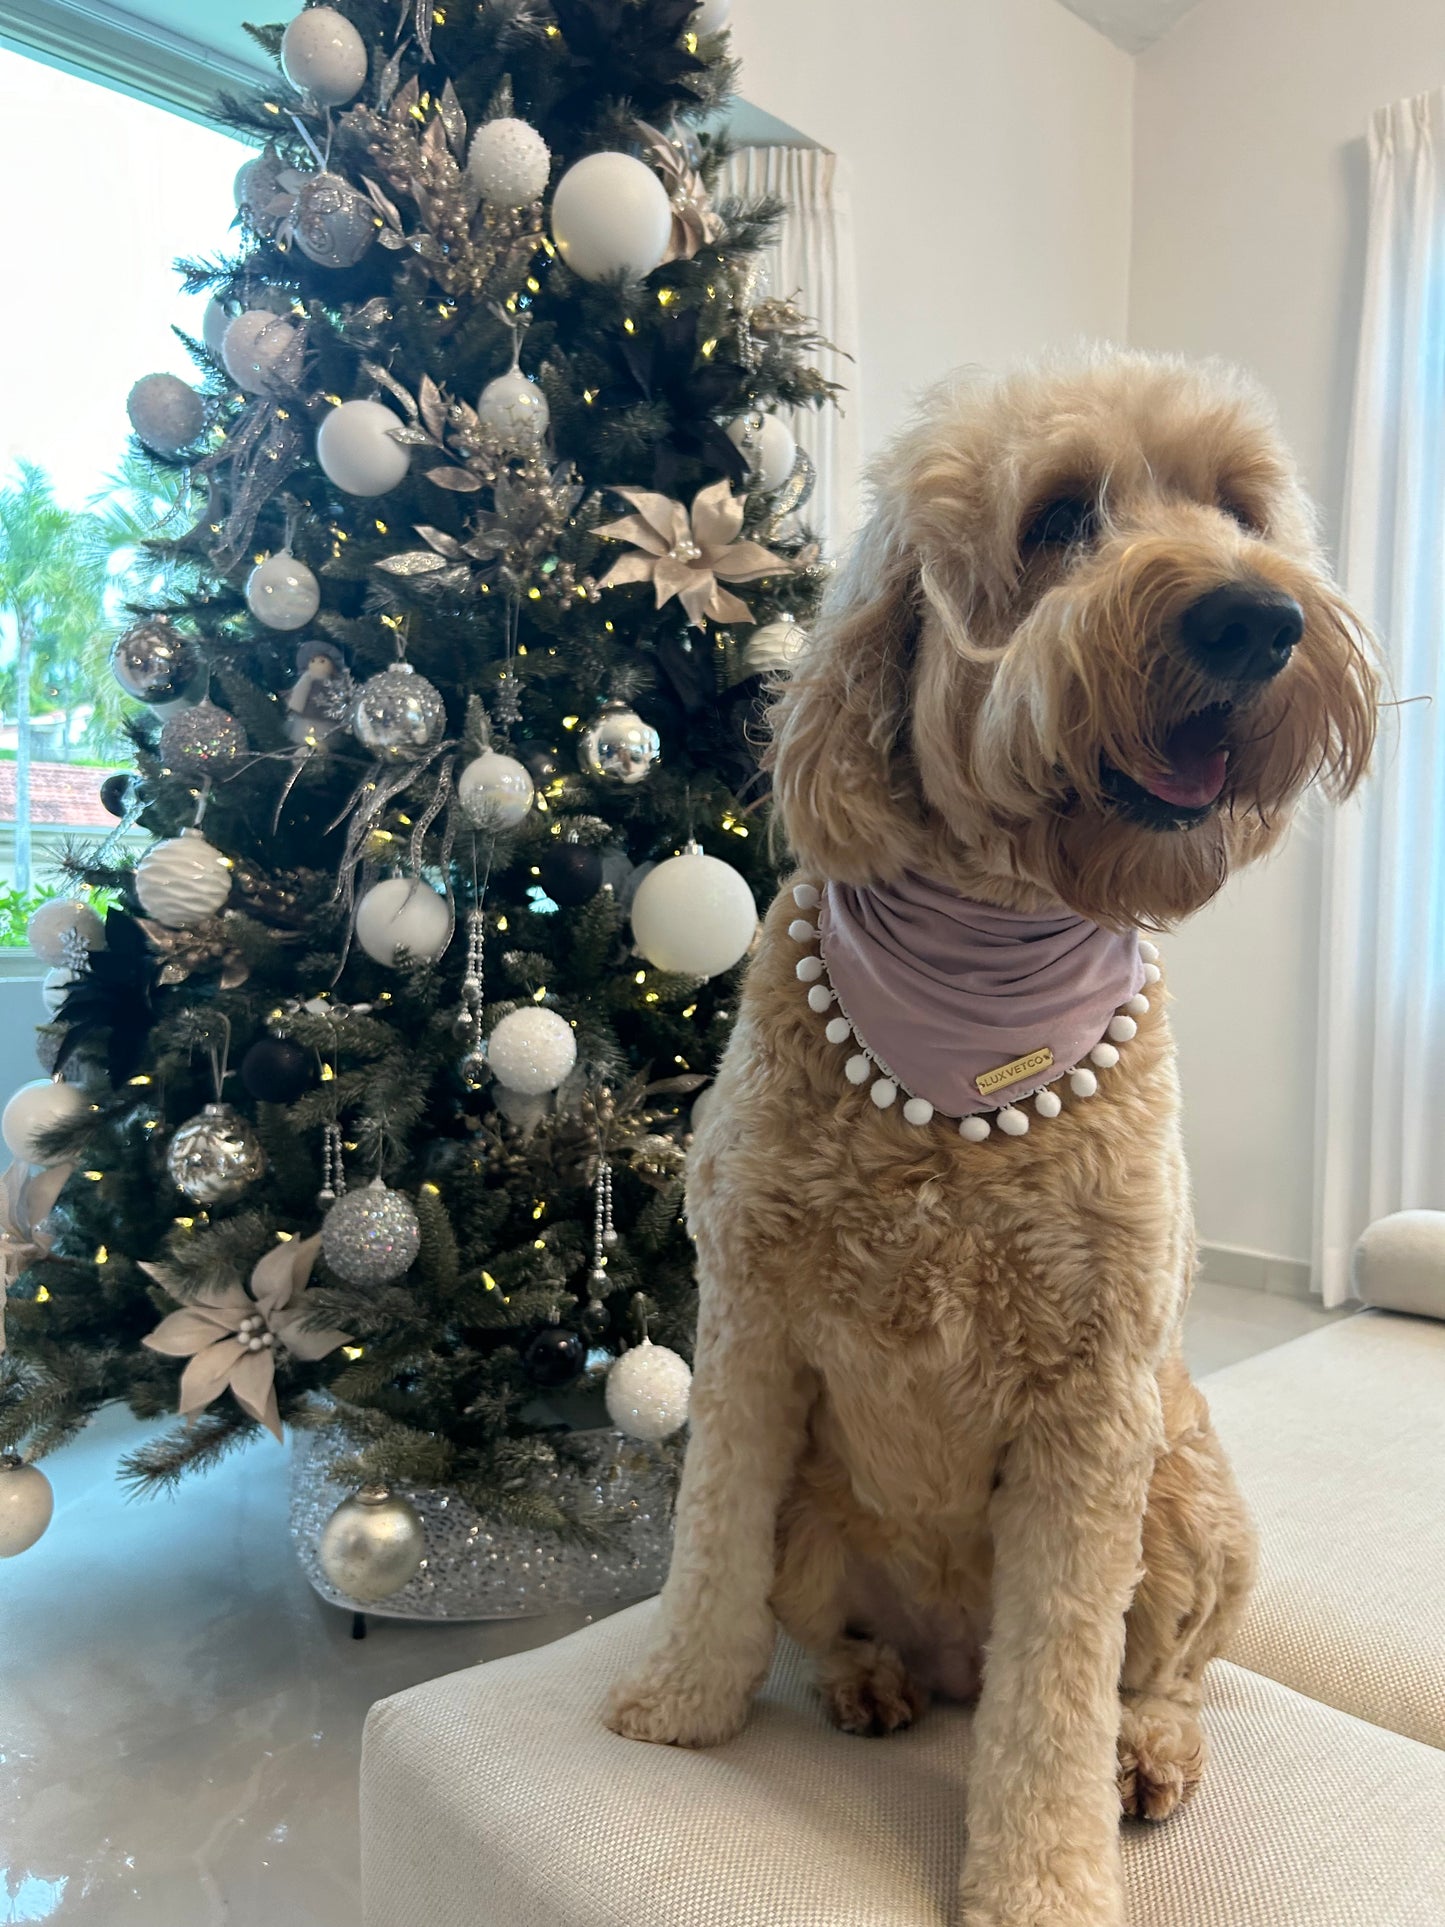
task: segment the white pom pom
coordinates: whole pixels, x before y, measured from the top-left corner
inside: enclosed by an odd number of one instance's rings
[[[866,1055],[859,1053],[850,1058],[845,1065],[845,1075],[851,1084],[860,1085],[866,1081],[872,1073],[872,1062]]]
[[[1091,1098],[1097,1091],[1098,1086],[1096,1074],[1089,1069],[1080,1066],[1070,1073],[1069,1083],[1073,1094],[1081,1098]]]
[[[1119,1053],[1116,1047],[1110,1043],[1100,1042],[1090,1053],[1091,1062],[1102,1069],[1110,1069],[1117,1065],[1119,1058]]]
[[[934,1115],[934,1107],[928,1100],[914,1097],[907,1100],[903,1107],[904,1120],[911,1125],[920,1126],[928,1124]]]
[[[1144,975],[1146,983],[1151,985],[1156,984],[1161,980],[1162,973],[1159,966],[1151,963],[1146,963],[1144,967]]]
[[[1147,1015],[1151,1008],[1149,999],[1141,993],[1131,998],[1123,1007],[1127,1013],[1137,1018]]]
[[[850,1022],[844,1017],[839,1016],[832,1019],[826,1027],[825,1034],[828,1042],[838,1045],[848,1042],[852,1034]]]
[[[795,904],[802,910],[809,911],[818,909],[821,903],[821,896],[816,887],[806,884],[795,885],[792,892]]]
[[[811,1009],[820,1014],[828,1009],[834,1000],[835,994],[830,987],[823,983],[816,983],[808,991],[808,1002]]]
[[[1160,953],[1157,946],[1150,940],[1141,940],[1139,947],[1141,955],[1146,962],[1155,964],[1159,962]]]
[[[1038,1093],[1034,1100],[1034,1108],[1039,1116],[1049,1119],[1059,1116],[1062,1108],[1062,1101],[1055,1091],[1046,1089]]]
[[[805,919],[799,918],[792,921],[788,928],[788,934],[796,942],[805,944],[814,942],[817,937],[816,925]]]
[[[1132,1041],[1137,1035],[1137,1024],[1131,1016],[1121,1014],[1114,1017],[1109,1024],[1107,1035],[1113,1041],[1120,1044]]]
[[[1019,1137],[1028,1133],[1030,1126],[1027,1114],[1011,1106],[999,1111],[996,1121],[998,1129],[1006,1135],[1012,1137]]]
[[[870,1095],[874,1105],[881,1109],[886,1109],[894,1103],[898,1094],[898,1085],[890,1079],[878,1078],[871,1087]]]
[[[795,968],[796,975],[800,981],[812,984],[824,975],[824,965],[820,957],[808,957],[799,961]]]
[[[967,1141],[977,1143],[985,1141],[990,1134],[990,1125],[985,1117],[977,1115],[963,1117],[959,1125],[959,1134]]]

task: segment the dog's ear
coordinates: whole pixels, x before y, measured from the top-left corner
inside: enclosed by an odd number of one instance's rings
[[[908,868],[916,803],[908,736],[912,652],[918,624],[919,568],[900,514],[881,499],[829,590],[804,652],[772,708],[767,766],[772,770],[775,800],[788,844],[801,865],[838,882],[878,881]]]

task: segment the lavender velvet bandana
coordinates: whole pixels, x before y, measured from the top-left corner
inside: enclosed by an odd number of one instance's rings
[[[1019,1102],[1075,1068],[1104,1037],[1116,1010],[1140,992],[1146,979],[1137,933],[1112,934],[1061,907],[1043,916],[1016,912],[964,898],[945,885],[912,875],[882,889],[827,884],[819,917],[821,955],[841,1012],[883,1073],[948,1117],[961,1118]],[[991,1082],[988,1074],[1025,1063],[1006,1083]]]

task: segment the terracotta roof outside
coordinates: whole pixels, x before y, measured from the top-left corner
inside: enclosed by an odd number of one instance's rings
[[[107,769],[49,762],[33,762],[31,768],[31,821],[34,826],[55,825],[82,828],[113,826],[113,821],[99,800],[100,785],[109,773]],[[16,818],[16,764],[12,761],[0,761],[0,823],[13,823]]]

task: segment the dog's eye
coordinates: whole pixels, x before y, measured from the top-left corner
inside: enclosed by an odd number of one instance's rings
[[[1038,549],[1074,546],[1092,541],[1097,533],[1099,518],[1096,502],[1083,497],[1067,496],[1049,500],[1039,508],[1025,525],[1020,536],[1020,548],[1025,556]]]
[[[1260,517],[1233,498],[1226,496],[1220,498],[1217,505],[1222,512],[1233,520],[1246,533],[1257,536],[1263,532],[1264,525]]]

